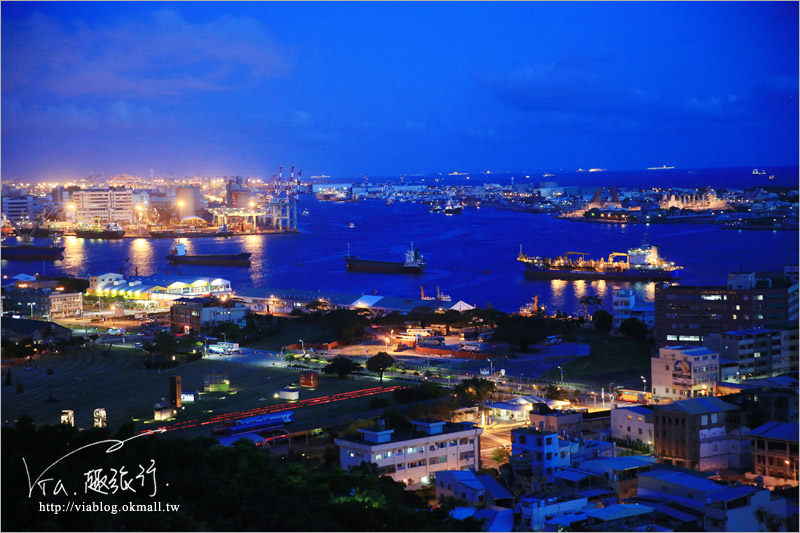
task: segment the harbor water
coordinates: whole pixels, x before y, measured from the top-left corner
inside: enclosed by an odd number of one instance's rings
[[[438,290],[468,304],[513,312],[536,297],[548,312],[582,313],[581,296],[600,295],[604,308],[610,309],[612,289],[631,286],[643,300],[653,300],[654,284],[641,282],[525,280],[523,264],[516,259],[520,249],[530,256],[555,257],[570,252],[583,252],[592,258],[608,257],[612,252],[624,252],[645,242],[660,245],[662,257],[684,267],[681,284],[724,285],[730,271],[782,271],[785,264],[798,264],[798,234],[792,231],[729,231],[713,225],[606,225],[554,219],[550,214],[535,214],[489,208],[466,208],[459,216],[430,213],[425,205],[400,202],[390,206],[379,200],[363,200],[358,203],[317,201],[312,195],[301,195],[298,211],[308,210],[308,216],[298,216],[299,234],[278,234],[188,239],[188,253],[207,254],[251,252],[251,267],[170,265],[166,258],[173,241],[142,238],[115,240],[92,240],[66,237],[63,261],[2,261],[3,276],[12,276],[19,273],[75,276],[116,272],[126,276],[173,275],[219,277],[230,280],[235,290],[252,287],[394,296],[416,299],[423,288],[427,297]],[[412,242],[428,260],[428,268],[420,275],[356,273],[346,273],[344,256],[349,253],[367,259],[401,261]]]

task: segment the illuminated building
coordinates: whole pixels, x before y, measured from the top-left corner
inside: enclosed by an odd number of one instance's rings
[[[387,475],[406,484],[408,489],[415,490],[432,483],[437,472],[447,470],[478,470],[480,457],[479,438],[483,430],[467,422],[457,424],[431,419],[412,420],[414,432],[404,429],[387,429],[383,420],[379,420],[377,426],[357,429],[361,437],[350,439],[334,439],[340,450],[340,464],[346,471],[358,466],[363,462],[374,462],[378,467],[378,475]]]
[[[718,354],[703,347],[678,346],[660,348],[658,356],[651,359],[652,396],[656,398],[679,400],[712,394],[720,375],[720,363]]]

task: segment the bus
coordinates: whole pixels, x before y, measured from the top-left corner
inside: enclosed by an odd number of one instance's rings
[[[482,333],[478,335],[477,340],[479,342],[487,342],[492,340],[494,332],[493,331],[489,331],[489,332]]]
[[[406,333],[417,336],[427,337],[434,336],[434,331],[430,328],[407,328]]]
[[[420,346],[430,346],[428,347],[443,346],[445,343],[445,337],[419,337],[417,340],[417,345]]]
[[[218,342],[217,345],[225,348],[229,354],[232,353],[238,353],[241,351],[238,343],[222,342]]]
[[[419,336],[413,334],[402,332],[399,333],[395,334],[395,338],[400,341],[410,341],[414,342],[418,340]]]
[[[650,404],[652,400],[652,393],[638,390],[618,389],[616,392],[616,399],[620,401],[632,402],[646,404]]]

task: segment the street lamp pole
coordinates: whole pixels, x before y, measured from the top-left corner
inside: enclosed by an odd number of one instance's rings
[[[301,339],[298,340],[301,342],[301,352],[302,350],[304,354],[305,353],[304,346],[304,341]]]
[[[37,305],[33,302],[29,302],[30,310],[30,315],[31,319],[32,319],[34,315],[33,312],[33,306]]]
[[[796,466],[794,462],[789,460],[786,460],[783,462],[787,465],[791,465],[793,468],[793,477],[796,482],[797,479],[797,475]]]
[[[561,376],[560,382],[563,384],[564,381],[563,376],[563,368],[560,366],[556,367],[560,370]]]
[[[644,376],[640,376],[640,377],[643,381],[644,392],[646,393],[647,392],[646,381],[647,381],[645,377],[644,379]]]

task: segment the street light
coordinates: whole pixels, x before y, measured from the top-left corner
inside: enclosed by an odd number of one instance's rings
[[[303,353],[305,353],[304,346],[304,342],[301,338],[299,341],[301,342],[301,351],[302,349]]]
[[[561,383],[565,382],[564,381],[563,376],[563,368],[560,366],[556,367],[560,370],[561,376]]]
[[[37,305],[33,302],[29,302],[30,310],[30,315],[32,319],[33,317],[33,306]]]
[[[793,462],[789,460],[785,460],[784,462],[788,467],[788,465],[792,465],[793,469],[793,476],[794,480],[797,480],[796,464],[795,466],[794,462]]]
[[[141,204],[137,204],[136,208],[138,212],[138,234],[141,235],[141,222],[143,214],[143,208]]]
[[[645,377],[644,379],[644,376],[640,376],[640,377],[643,381],[644,385],[644,390],[645,394],[647,392],[646,381],[647,381]]]

